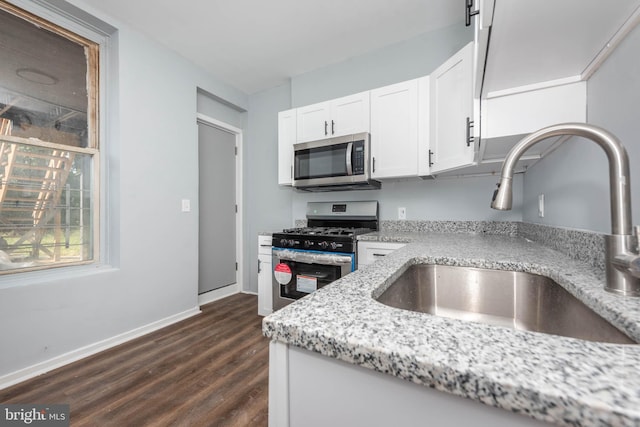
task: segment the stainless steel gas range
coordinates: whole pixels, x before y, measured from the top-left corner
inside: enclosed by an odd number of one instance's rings
[[[378,230],[378,201],[356,201],[354,202],[308,202],[307,207],[307,227],[286,229],[281,232],[273,234],[273,309],[277,310],[299,299],[355,270],[357,263],[357,235]]]

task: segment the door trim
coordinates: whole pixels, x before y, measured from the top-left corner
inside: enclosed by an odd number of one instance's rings
[[[199,300],[199,305],[227,296],[233,293],[244,291],[243,270],[244,263],[243,258],[243,185],[242,177],[243,177],[242,169],[243,149],[243,131],[229,124],[203,114],[197,112],[197,119],[195,123],[213,127],[232,134],[235,136],[235,145],[237,150],[236,161],[236,203],[237,207],[236,222],[236,258],[237,262],[236,281],[236,285],[231,285],[221,288],[232,292],[223,292],[220,297],[212,299],[206,296],[212,292],[204,293]]]

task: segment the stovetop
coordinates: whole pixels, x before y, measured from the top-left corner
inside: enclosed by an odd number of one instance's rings
[[[355,253],[357,246],[356,235],[373,231],[372,229],[366,228],[332,227],[305,227],[286,229],[279,233],[273,233],[273,246],[277,248],[308,250],[327,252]]]
[[[300,227],[285,229],[279,234],[283,234],[295,236],[321,236],[325,237],[338,236],[352,237],[373,231],[369,228],[343,227]]]
[[[354,202],[307,202],[307,227],[289,228],[277,233],[273,233],[273,244],[274,248],[351,253],[355,253],[357,248],[357,235],[378,230],[378,201],[356,201]]]

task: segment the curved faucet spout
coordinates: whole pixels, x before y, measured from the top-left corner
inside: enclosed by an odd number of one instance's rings
[[[627,151],[616,137],[604,129],[591,125],[579,123],[567,123],[550,126],[537,131],[524,138],[513,147],[507,155],[502,168],[501,179],[492,201],[491,208],[502,210],[511,210],[512,198],[511,183],[516,163],[527,150],[541,140],[556,136],[578,136],[586,138],[596,143],[603,148],[607,156],[609,164],[609,172],[611,207],[611,217],[612,235],[630,235],[632,229],[631,216],[629,165]]]
[[[602,128],[582,123],[564,123],[544,128],[527,136],[517,143],[508,153],[502,167],[501,178],[492,200],[491,207],[500,210],[510,210],[512,205],[512,180],[516,163],[527,150],[539,141],[556,136],[580,136],[597,143],[606,153],[609,165],[610,196],[611,202],[611,223],[612,233],[605,240],[607,279],[606,290],[624,295],[640,296],[639,257],[637,246],[639,237],[637,232],[632,234],[629,162],[627,153],[624,147],[616,137]]]

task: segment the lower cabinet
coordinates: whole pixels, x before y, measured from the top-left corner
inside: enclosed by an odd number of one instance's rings
[[[258,314],[264,316],[269,315],[272,311],[272,236],[261,236],[258,237]]]
[[[526,416],[407,381],[394,376],[351,364],[279,342],[271,340],[269,352],[269,425],[292,427],[359,426],[375,427],[398,426],[424,426],[529,427],[541,427],[551,425]]]
[[[360,241],[358,244],[358,268],[370,264],[396,250],[406,245],[406,243],[382,242]]]

